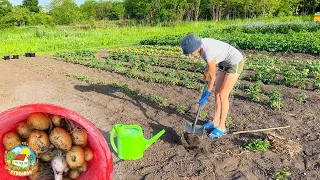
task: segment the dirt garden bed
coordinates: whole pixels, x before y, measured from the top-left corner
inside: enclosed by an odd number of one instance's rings
[[[20,58],[22,60],[0,61],[2,89],[0,96],[0,111],[23,104],[32,103],[52,103],[76,111],[94,123],[109,142],[109,132],[114,124],[120,123],[127,124],[138,124],[142,126],[146,138],[150,138],[162,129],[166,130],[165,134],[153,145],[146,150],[143,158],[136,161],[121,161],[113,152],[114,166],[114,179],[251,179],[272,179],[276,171],[280,169],[291,173],[290,179],[320,179],[320,171],[318,167],[320,162],[320,123],[319,119],[320,95],[319,90],[306,90],[280,86],[282,97],[282,110],[274,110],[267,106],[265,101],[256,102],[248,101],[240,92],[231,99],[230,116],[233,124],[231,131],[249,130],[290,125],[290,128],[275,131],[279,137],[285,138],[284,143],[291,139],[301,145],[301,153],[290,156],[287,152],[272,148],[265,152],[257,153],[246,151],[242,148],[247,140],[259,138],[263,139],[267,138],[268,133],[250,133],[238,135],[228,135],[216,140],[208,139],[205,134],[196,146],[190,146],[184,137],[183,130],[186,120],[194,121],[197,105],[196,103],[200,95],[198,91],[177,86],[153,83],[148,83],[138,79],[128,78],[118,74],[74,64],[54,60],[51,55],[32,58]],[[187,107],[185,114],[180,114],[171,106],[164,107],[146,98],[148,93],[168,99],[169,104],[179,104]],[[132,94],[111,85],[116,82],[122,85],[127,84],[129,89],[139,89],[139,94]],[[209,120],[213,116],[214,99],[212,95],[205,109],[210,113],[202,122]],[[88,83],[67,75],[71,73],[86,75],[96,80]],[[298,102],[295,98],[298,93],[304,93],[308,97],[302,102]],[[263,88],[271,89],[274,85],[267,85]],[[104,55],[107,51],[100,51],[99,55]]]

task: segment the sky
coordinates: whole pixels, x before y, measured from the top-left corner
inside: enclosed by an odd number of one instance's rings
[[[42,6],[44,6],[51,2],[51,0],[37,0],[39,1],[39,5]],[[9,0],[10,3],[14,5],[20,5],[22,4],[22,0]],[[84,4],[82,3],[86,0],[75,0],[75,2],[79,5]]]

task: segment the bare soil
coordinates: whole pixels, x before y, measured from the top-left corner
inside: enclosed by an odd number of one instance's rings
[[[0,61],[0,80],[1,84],[0,97],[0,112],[16,106],[33,103],[48,103],[58,105],[77,112],[92,122],[101,132],[109,144],[109,133],[114,125],[118,123],[129,124],[139,124],[144,129],[144,137],[148,139],[163,129],[167,131],[162,137],[146,150],[142,159],[134,161],[121,161],[113,151],[114,173],[114,179],[235,179],[272,179],[279,168],[292,173],[289,179],[320,179],[319,165],[320,161],[320,110],[320,91],[303,90],[281,86],[283,108],[279,111],[270,109],[264,102],[257,103],[246,100],[241,94],[231,99],[230,115],[233,120],[234,126],[230,131],[235,131],[256,129],[290,125],[290,128],[274,131],[279,136],[297,143],[302,147],[301,153],[290,156],[290,154],[272,150],[262,153],[247,152],[242,149],[247,140],[258,138],[265,139],[268,133],[251,133],[236,135],[226,135],[216,140],[209,139],[207,136],[186,138],[183,129],[186,121],[193,121],[195,117],[200,93],[196,91],[180,87],[161,84],[148,83],[135,79],[130,79],[115,73],[106,72],[82,66],[54,60],[51,55],[32,58],[21,57],[20,60]],[[170,104],[188,106],[186,114],[181,115],[171,107],[162,107],[155,103],[148,100],[143,95],[150,93],[168,99]],[[135,95],[120,91],[110,84],[116,82],[128,85],[130,89],[140,89],[142,95]],[[95,78],[101,83],[91,84],[67,76],[68,73],[81,74]],[[213,118],[214,100],[212,95],[205,108],[210,112],[207,119],[202,119],[200,124]],[[295,96],[300,93],[304,93],[309,97],[302,103],[295,100]],[[106,50],[99,52],[101,56],[105,54]]]

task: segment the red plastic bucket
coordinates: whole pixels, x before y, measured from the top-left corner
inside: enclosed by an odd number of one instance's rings
[[[31,104],[14,108],[6,111],[0,114],[0,175],[0,179],[11,180],[19,179],[20,180],[29,178],[25,177],[15,177],[9,174],[7,170],[4,169],[5,165],[3,156],[5,149],[2,143],[2,138],[5,133],[9,131],[15,131],[16,125],[21,121],[26,120],[28,116],[32,113],[36,112],[40,112],[59,115],[76,122],[82,126],[87,130],[88,134],[88,147],[92,150],[94,154],[94,158],[88,162],[88,170],[82,173],[77,179],[84,180],[106,180],[113,179],[113,165],[111,153],[106,141],[102,135],[96,127],[92,123],[73,111],[58,106],[47,104]]]

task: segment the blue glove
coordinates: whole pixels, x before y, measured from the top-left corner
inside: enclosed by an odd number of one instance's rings
[[[206,91],[202,96],[200,100],[199,99],[199,103],[201,106],[206,104],[207,100],[211,93],[210,91]]]

